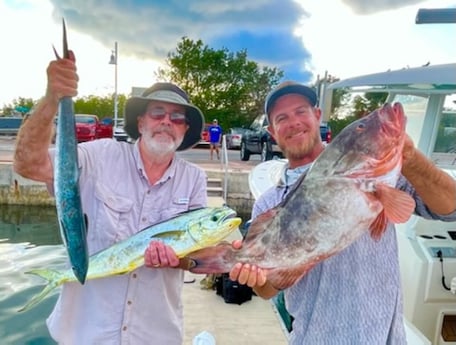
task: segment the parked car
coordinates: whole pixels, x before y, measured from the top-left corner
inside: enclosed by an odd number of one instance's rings
[[[15,116],[13,117],[7,116],[3,116],[5,117],[0,117],[0,134],[3,135],[17,135],[18,132],[21,125],[23,121],[23,117],[19,117]]]
[[[328,144],[331,142],[332,138],[332,132],[330,127],[328,123],[324,122],[323,121],[320,125],[320,133],[323,143]]]
[[[117,126],[114,127],[113,132],[113,138],[117,140],[118,141],[124,141],[131,142],[133,141],[124,130],[124,121],[123,119],[117,121]]]
[[[242,161],[247,161],[250,159],[250,155],[255,154],[260,154],[262,162],[263,161],[271,160],[275,155],[282,157],[282,152],[271,135],[267,132],[268,120],[266,114],[262,114],[257,116],[249,127],[242,136],[240,150],[240,157]]]
[[[238,127],[233,127],[235,128],[230,128],[225,135],[227,148],[230,149],[240,149],[241,145],[241,142],[243,133],[245,133],[247,129]]]
[[[209,141],[210,140],[209,135],[209,126],[213,125],[210,123],[206,123],[204,126],[201,136],[201,139],[198,145],[208,145],[210,144]]]
[[[76,137],[78,142],[82,142],[89,141],[102,138],[113,138],[113,122],[111,118],[106,118],[100,121],[98,116],[90,114],[75,114],[76,130]]]
[[[279,148],[274,139],[267,130],[268,120],[266,114],[262,114],[255,119],[248,130],[243,134],[241,142],[240,154],[241,160],[246,161],[250,160],[250,155],[255,154],[260,154],[262,161],[272,160],[276,156],[280,158],[284,157],[280,148]],[[328,123],[324,122],[320,123],[320,133],[323,143],[328,144],[331,142],[332,136],[332,132]]]

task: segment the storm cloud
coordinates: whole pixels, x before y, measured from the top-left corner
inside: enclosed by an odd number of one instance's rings
[[[78,31],[89,35],[109,47],[115,39],[122,47],[122,53],[142,58],[149,58],[163,60],[169,52],[174,50],[183,36],[196,40],[200,39],[209,46],[218,49],[223,47],[232,51],[247,50],[249,58],[260,63],[280,68],[285,71],[287,77],[305,81],[310,78],[310,74],[302,69],[305,61],[310,58],[310,54],[302,43],[302,39],[292,34],[294,28],[302,18],[308,14],[295,1],[283,1],[265,0],[249,1],[201,0],[193,2],[174,0],[159,3],[145,0],[127,1],[89,1],[81,2],[77,0],[52,0],[54,7],[53,17],[58,22],[64,17],[68,25]]]
[[[300,37],[294,35],[294,31],[310,14],[305,9],[305,1],[282,0],[256,0],[248,1],[204,0],[192,1],[170,0],[161,2],[144,0],[109,0],[105,1],[51,0],[54,7],[53,15],[55,20],[59,22],[63,16],[71,28],[89,35],[107,47],[111,47],[113,41],[118,41],[122,48],[122,54],[163,61],[169,52],[173,51],[183,36],[196,40],[200,39],[210,47],[217,49],[226,48],[232,51],[247,50],[249,59],[265,65],[282,69],[286,78],[307,82],[312,76],[305,66],[312,59],[306,44],[305,30]],[[355,13],[366,14],[417,3],[421,0],[343,0]]]

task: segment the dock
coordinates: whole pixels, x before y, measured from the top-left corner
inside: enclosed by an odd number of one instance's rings
[[[197,345],[192,343],[194,337],[205,330],[214,336],[217,345],[263,345],[267,344],[286,345],[287,341],[279,316],[271,302],[260,297],[253,295],[251,300],[239,305],[225,303],[223,298],[216,294],[215,290],[208,290],[201,287],[200,282],[205,276],[186,272],[186,281],[190,281],[194,278],[196,282],[184,284],[183,294],[184,316],[184,345]]]
[[[190,283],[185,283],[183,291],[184,319],[184,345],[192,345],[193,338],[204,331],[208,332],[214,336],[217,345],[263,345],[267,344],[282,345],[287,345],[286,333],[282,327],[281,319],[272,302],[253,295],[251,300],[238,305],[225,303],[224,299],[213,290],[204,288],[200,283],[206,276],[185,271],[185,281]],[[210,177],[208,181],[208,206],[215,207],[222,206],[225,202],[221,193],[221,181]],[[241,233],[237,231],[226,240],[230,241],[242,238]]]

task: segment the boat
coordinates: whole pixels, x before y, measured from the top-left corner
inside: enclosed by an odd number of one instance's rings
[[[404,322],[409,344],[456,345],[456,295],[449,291],[450,281],[456,277],[456,222],[429,221],[413,215],[407,223],[396,225],[397,233],[404,305]],[[329,119],[328,111],[332,93],[335,89],[343,89],[353,93],[380,92],[388,93],[387,102],[401,102],[407,117],[407,132],[417,147],[439,167],[456,179],[456,63],[432,65],[383,72],[346,79],[324,86],[320,100],[324,122]],[[262,163],[253,168],[249,176],[249,184],[252,195],[256,198],[277,182],[286,159],[279,159]]]

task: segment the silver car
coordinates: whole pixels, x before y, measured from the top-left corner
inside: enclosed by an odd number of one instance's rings
[[[240,149],[242,137],[243,133],[247,130],[244,128],[236,127],[234,128],[230,128],[226,134],[226,140],[227,148],[230,149]]]

